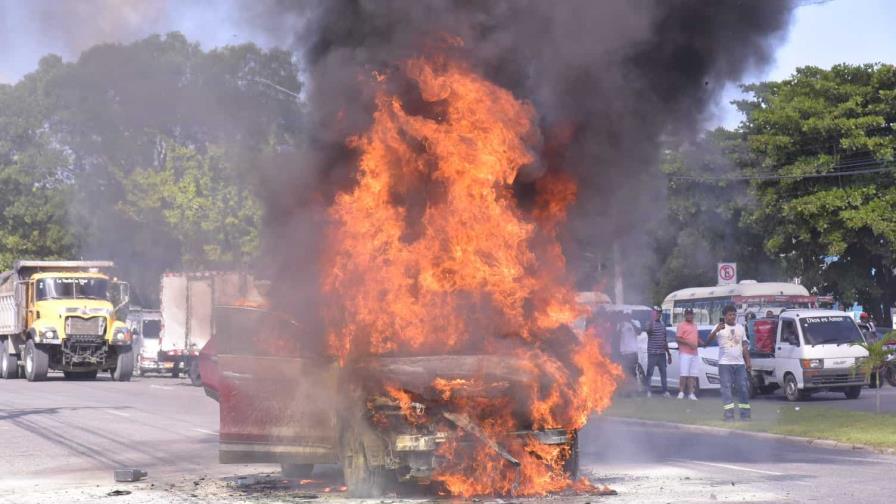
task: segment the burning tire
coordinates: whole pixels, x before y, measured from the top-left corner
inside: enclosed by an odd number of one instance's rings
[[[570,480],[574,481],[578,479],[580,470],[579,461],[579,448],[578,433],[574,433],[571,445],[570,443],[570,456],[564,463],[564,469]]]
[[[46,379],[49,368],[49,355],[45,350],[37,346],[31,338],[27,342],[25,352],[25,374],[28,381],[41,381]]]
[[[341,442],[341,459],[345,483],[350,497],[363,498],[376,498],[385,495],[394,485],[394,473],[381,466],[374,465],[375,454],[372,449],[376,443],[383,443],[371,429],[359,425],[361,421],[355,421],[355,425],[351,425],[343,430]],[[381,446],[383,455],[386,449]]]
[[[11,354],[9,351],[9,342],[5,343],[0,343],[0,376],[4,379],[13,379],[18,378],[18,361],[15,355]]]

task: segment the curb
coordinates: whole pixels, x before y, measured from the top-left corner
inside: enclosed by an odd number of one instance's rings
[[[660,427],[671,430],[711,434],[722,436],[741,435],[761,439],[787,442],[831,449],[872,452],[887,455],[896,455],[896,449],[890,448],[878,448],[872,446],[848,443],[825,439],[818,439],[751,431],[718,427],[684,424],[661,421],[646,420],[626,417],[608,416],[601,416],[602,421],[621,422],[652,427]]]

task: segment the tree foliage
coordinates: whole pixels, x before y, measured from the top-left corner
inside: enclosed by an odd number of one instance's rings
[[[0,268],[19,258],[114,258],[124,276],[152,299],[161,271],[185,268],[227,268],[245,266],[257,251],[260,208],[253,191],[258,158],[292,145],[300,125],[301,107],[294,98],[275,87],[299,92],[298,69],[289,51],[263,50],[250,44],[205,51],[178,33],[152,36],[128,45],[102,44],[85,51],[76,62],[67,63],[55,56],[45,56],[37,70],[14,85],[0,87],[0,203],[3,215],[0,224]]]
[[[753,97],[736,103],[746,118],[735,131],[711,131],[694,144],[673,149],[667,154],[663,169],[670,177],[667,227],[657,234],[660,254],[664,261],[657,298],[677,288],[711,282],[714,262],[725,259],[738,261],[742,277],[772,280],[797,277],[809,288],[824,294],[832,294],[845,303],[859,302],[868,307],[879,320],[889,320],[888,308],[896,301],[896,163],[896,67],[889,65],[843,65],[826,70],[814,67],[799,68],[791,78],[778,82],[765,82],[743,86]]]
[[[766,236],[765,252],[783,260],[788,270],[808,286],[830,293],[847,302],[857,301],[868,307],[880,319],[889,319],[888,308],[896,301],[896,251],[896,170],[859,174],[862,170],[896,168],[896,66],[869,65],[838,65],[828,70],[812,67],[802,67],[789,79],[744,86],[754,97],[737,105],[747,116],[739,129],[760,162],[744,168],[746,174],[771,174],[789,177],[778,180],[756,180],[751,188],[758,202],[746,223]],[[808,178],[804,176],[840,173],[844,176]]]

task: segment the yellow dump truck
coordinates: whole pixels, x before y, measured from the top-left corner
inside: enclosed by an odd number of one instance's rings
[[[23,376],[30,381],[45,380],[50,369],[62,371],[67,379],[94,379],[100,371],[110,371],[115,381],[129,381],[133,372],[134,360],[131,347],[131,336],[124,321],[117,320],[116,313],[128,301],[128,284],[111,279],[107,272],[115,266],[111,261],[16,261],[12,270],[0,273],[0,378],[11,379]]]

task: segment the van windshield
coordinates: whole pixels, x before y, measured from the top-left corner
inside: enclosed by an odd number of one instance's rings
[[[160,335],[161,325],[161,320],[144,320],[143,323],[143,330],[142,334],[144,339],[158,339]]]
[[[50,299],[75,299],[79,298],[90,299],[107,299],[107,292],[108,280],[100,278],[44,278],[36,281],[36,297],[38,301]]]
[[[805,342],[810,345],[829,344],[846,344],[864,342],[864,338],[854,322],[849,316],[825,316],[823,317],[809,317],[801,318],[800,322]]]

